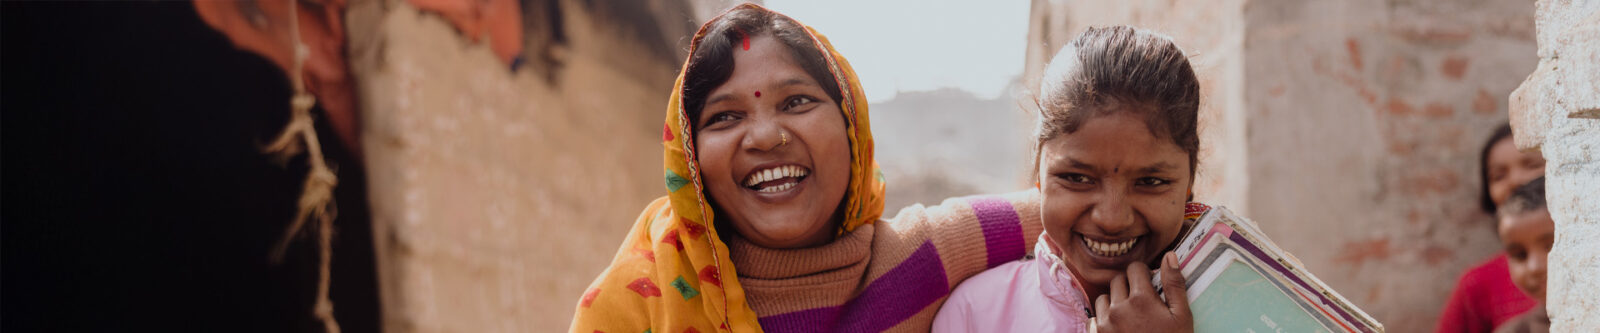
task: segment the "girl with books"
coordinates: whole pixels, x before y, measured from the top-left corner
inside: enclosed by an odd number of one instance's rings
[[[1169,250],[1185,228],[1208,207],[1191,202],[1199,142],[1197,119],[1200,102],[1199,83],[1186,55],[1169,37],[1129,26],[1090,28],[1056,53],[1044,74],[1037,92],[1038,113],[1035,166],[1042,202],[1040,209],[1045,230],[1030,256],[981,273],[958,287],[934,319],[934,332],[1041,332],[1130,331],[1189,332],[1193,330],[1183,276]],[[1151,283],[1151,268],[1160,266],[1162,292]]]

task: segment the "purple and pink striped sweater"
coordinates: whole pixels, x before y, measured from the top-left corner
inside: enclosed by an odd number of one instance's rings
[[[863,226],[831,243],[815,248],[778,250],[759,247],[736,237],[730,244],[730,253],[749,302],[766,332],[878,332],[882,331],[927,332],[943,301],[960,282],[987,269],[1021,258],[1037,239],[1042,230],[1039,215],[1039,196],[1035,190],[1007,194],[954,198],[932,207],[917,205],[903,209],[894,218]]]

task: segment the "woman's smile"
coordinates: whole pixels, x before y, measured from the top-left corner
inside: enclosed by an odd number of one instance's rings
[[[1087,237],[1083,237],[1081,234],[1079,235],[1090,254],[1101,257],[1117,257],[1128,253],[1138,242],[1139,238],[1132,238],[1121,240],[1117,240],[1097,241]]]
[[[1077,244],[1081,247],[1079,251],[1073,251],[1083,255],[1077,257],[1085,261],[1086,265],[1100,269],[1117,271],[1123,269],[1133,262],[1144,260],[1150,253],[1143,248],[1146,243],[1144,236],[1113,238],[1089,236],[1078,233],[1073,233],[1073,237],[1078,239]]]
[[[783,201],[797,196],[799,192],[803,190],[802,185],[810,174],[810,170],[801,166],[792,164],[783,164],[785,165],[759,167],[744,178],[744,183],[746,188],[756,193],[758,198],[771,202]]]

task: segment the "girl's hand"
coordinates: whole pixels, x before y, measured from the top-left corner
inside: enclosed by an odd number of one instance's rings
[[[1175,254],[1170,252],[1162,259],[1162,282],[1166,301],[1161,299],[1150,283],[1145,282],[1151,279],[1148,267],[1144,263],[1136,262],[1128,266],[1126,274],[1117,276],[1111,281],[1110,294],[1098,297],[1095,303],[1096,314],[1095,323],[1099,332],[1193,332],[1193,321],[1186,294],[1184,277],[1176,266]]]

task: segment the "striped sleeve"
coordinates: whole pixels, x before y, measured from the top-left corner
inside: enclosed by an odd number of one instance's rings
[[[1040,219],[1040,198],[1037,191],[1031,190],[995,195],[981,195],[948,199],[936,206],[927,207],[916,205],[904,209],[890,221],[894,228],[912,234],[926,235],[937,250],[946,272],[947,281],[951,289],[966,279],[988,269],[1022,258],[1037,240],[1043,229]]]

